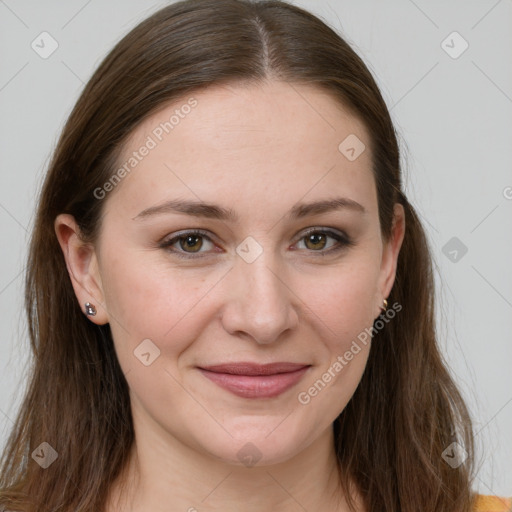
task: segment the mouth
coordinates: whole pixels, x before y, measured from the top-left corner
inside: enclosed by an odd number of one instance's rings
[[[198,368],[204,376],[219,386],[240,397],[247,398],[273,398],[283,393],[295,385],[300,381],[311,365],[283,362],[273,363],[262,365],[246,362],[229,363]]]

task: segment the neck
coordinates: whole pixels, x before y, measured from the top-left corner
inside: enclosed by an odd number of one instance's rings
[[[134,512],[149,510],[156,512],[168,512],[178,510],[190,512],[206,512],[216,510],[239,512],[242,503],[244,512],[267,510],[279,510],[283,512],[305,510],[348,512],[348,507],[340,489],[338,465],[335,454],[332,428],[327,429],[311,444],[291,459],[274,465],[248,467],[231,465],[185,445],[155,424],[150,428],[135,423],[135,442],[124,470],[112,487],[108,502],[107,512],[129,511]],[[142,430],[145,436],[136,435]]]

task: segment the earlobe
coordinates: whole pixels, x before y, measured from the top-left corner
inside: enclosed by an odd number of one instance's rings
[[[99,325],[109,323],[108,314],[104,305],[104,295],[95,249],[91,244],[84,242],[80,235],[80,230],[73,216],[66,214],[59,214],[55,220],[54,227],[56,235],[62,250],[68,272],[73,288],[81,309],[91,321]]]

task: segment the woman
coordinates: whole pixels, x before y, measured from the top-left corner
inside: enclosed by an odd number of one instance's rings
[[[232,0],[200,0],[175,3],[161,10],[132,30],[108,55],[85,88],[64,129],[41,193],[27,267],[26,304],[35,364],[30,385],[3,457],[0,502],[7,510],[117,511],[174,510],[464,511],[484,510],[485,501],[470,490],[474,473],[473,436],[469,413],[440,355],[434,329],[434,298],[430,255],[423,228],[402,189],[397,140],[388,110],[368,69],[347,43],[316,17],[287,3]],[[505,511],[511,504],[496,498]]]

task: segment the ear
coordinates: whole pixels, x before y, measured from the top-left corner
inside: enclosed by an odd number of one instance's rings
[[[97,256],[94,248],[91,244],[84,242],[80,234],[80,230],[73,216],[66,214],[60,214],[55,218],[54,228],[65,259],[67,268],[75,294],[82,310],[85,314],[85,303],[89,302],[94,305],[97,311],[96,315],[87,317],[94,323],[100,325],[108,323],[108,315],[104,305],[104,294],[98,264]]]
[[[405,230],[405,212],[402,204],[395,203],[394,208],[394,215],[391,233],[389,240],[384,244],[382,256],[378,290],[376,318],[381,314],[380,306],[382,306],[383,302],[389,295],[393,286],[395,279],[399,252],[404,238]]]

